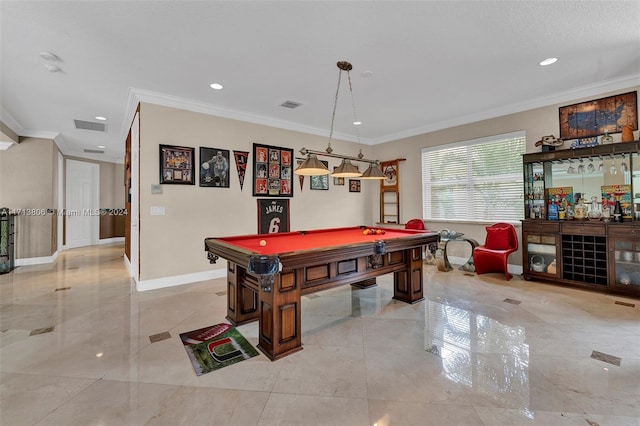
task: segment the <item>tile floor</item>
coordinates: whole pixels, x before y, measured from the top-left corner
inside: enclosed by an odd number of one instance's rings
[[[361,291],[347,286],[303,297],[303,350],[274,363],[262,355],[199,377],[195,375],[178,334],[225,321],[225,279],[220,279],[146,292],[135,292],[124,266],[122,244],[66,250],[53,265],[21,267],[0,277],[0,425],[13,425],[401,425],[640,425],[640,300],[514,279],[506,283],[500,273],[477,276],[460,271],[438,272],[434,266],[426,267],[426,300],[412,306],[392,300],[392,276],[379,277],[379,286]],[[257,345],[257,324],[242,325],[239,330],[252,344]]]

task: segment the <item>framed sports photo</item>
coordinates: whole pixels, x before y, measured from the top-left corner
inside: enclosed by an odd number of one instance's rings
[[[321,175],[319,176],[310,176],[310,189],[315,190],[329,190],[329,175]],[[319,160],[324,164],[324,166],[328,168],[328,161]]]
[[[253,168],[253,196],[293,197],[293,186],[292,182],[293,176],[293,149],[258,144],[254,143],[253,146],[254,161]]]
[[[160,173],[159,184],[179,184],[194,185],[195,181],[194,174],[194,148],[169,145],[159,145]]]
[[[199,186],[204,187],[214,187],[229,188],[230,173],[229,164],[229,150],[214,148],[200,147],[199,154],[200,161]]]
[[[349,179],[349,192],[361,192],[361,181],[358,179]]]

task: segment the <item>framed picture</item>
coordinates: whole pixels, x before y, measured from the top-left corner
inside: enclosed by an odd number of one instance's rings
[[[349,179],[349,192],[361,192],[361,181],[357,179]]]
[[[257,144],[253,143],[254,162],[253,195],[255,196],[266,195],[274,197],[293,197],[293,186],[292,182],[293,176],[293,149]]]
[[[320,176],[310,176],[310,188],[313,190],[329,190],[329,175],[322,175]],[[328,161],[324,161],[320,160],[324,165],[324,166],[328,168]]]
[[[261,234],[287,232],[289,232],[289,199],[258,199],[258,233]]]
[[[333,184],[339,186],[344,186],[345,184],[345,178],[343,177],[333,177]],[[333,169],[335,173],[335,170],[338,168],[335,165]]]
[[[229,178],[230,174],[229,167],[229,158],[230,154],[229,150],[214,148],[200,147],[199,152],[200,165],[199,180],[199,186],[204,187],[216,187],[229,188]]]
[[[168,145],[159,145],[160,171],[160,184],[183,184],[192,185],[195,183],[194,174],[194,148]]]
[[[382,161],[381,166],[382,173],[386,176],[385,179],[380,181],[381,190],[388,190],[397,189],[398,183],[398,160],[393,160],[389,161],[383,162]]]
[[[637,97],[637,91],[627,93],[576,104],[559,108],[560,139],[573,139],[595,137],[602,134],[606,131],[611,134],[621,132],[625,125],[631,125],[634,131],[638,129]]]

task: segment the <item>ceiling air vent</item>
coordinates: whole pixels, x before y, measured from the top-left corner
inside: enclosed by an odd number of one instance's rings
[[[106,125],[105,123],[85,121],[81,120],[74,119],[74,122],[76,129],[89,130],[93,131],[106,132]]]
[[[301,103],[296,102],[288,100],[281,104],[282,107],[293,109],[298,107],[302,105]]]
[[[104,154],[105,151],[101,150],[89,149],[84,149],[85,154],[86,153],[103,154]]]

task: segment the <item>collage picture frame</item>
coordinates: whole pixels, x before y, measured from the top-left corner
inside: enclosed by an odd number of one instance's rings
[[[253,143],[253,196],[286,197],[293,197],[293,149]]]
[[[160,184],[173,184],[194,185],[195,181],[194,174],[194,155],[195,149],[191,147],[185,147],[170,145],[163,145],[159,145],[160,176],[159,180]]]

